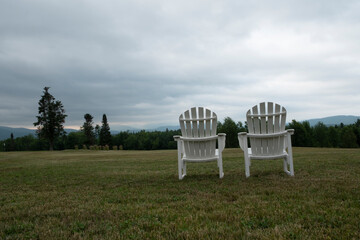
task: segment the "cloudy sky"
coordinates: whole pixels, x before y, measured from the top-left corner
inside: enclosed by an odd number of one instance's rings
[[[247,109],[262,101],[275,101],[288,109],[288,119],[304,120],[335,115],[360,115],[360,1],[314,0],[282,1],[223,1],[113,0],[106,1],[82,0],[3,0],[0,6],[0,126],[33,127],[32,123],[36,121],[38,102],[45,86],[51,87],[49,91],[58,100],[62,101],[67,114],[66,127],[78,128],[84,121],[84,113],[91,113],[96,124],[101,122],[102,114],[106,113],[111,129],[116,130],[125,125],[140,128],[168,125],[177,125],[180,113],[193,106],[205,106],[215,111],[221,121],[228,116],[237,121],[244,121]]]

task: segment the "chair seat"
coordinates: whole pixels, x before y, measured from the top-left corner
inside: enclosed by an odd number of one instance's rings
[[[288,154],[285,150],[282,154],[274,155],[253,155],[252,152],[251,148],[248,148],[248,153],[250,158],[253,159],[276,159],[283,158],[287,156],[288,156]]]
[[[184,155],[183,160],[189,162],[206,162],[215,161],[219,159],[219,152],[217,148],[215,151],[215,156],[211,157],[203,158],[205,157],[200,158],[202,157],[196,158],[187,158],[185,154]]]

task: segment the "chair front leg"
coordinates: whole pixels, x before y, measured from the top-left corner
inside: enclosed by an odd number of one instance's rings
[[[287,161],[289,165],[290,176],[294,176],[294,172],[293,157],[292,149],[291,136],[294,132],[294,130],[290,129],[292,130],[288,130],[287,138],[288,150],[288,157]]]
[[[287,133],[286,136],[284,140],[285,142],[285,146],[287,149],[287,155],[284,159],[284,164],[283,162],[285,174],[286,173],[291,176],[294,176],[293,156],[292,153],[291,136],[294,132],[294,130],[290,129],[286,131],[288,132]]]
[[[224,177],[223,166],[222,155],[222,151],[223,151],[225,147],[226,135],[225,133],[219,133],[218,136],[218,143],[219,147],[218,154],[218,158],[217,162],[219,169],[219,178],[223,178]]]
[[[219,152],[218,161],[217,159],[219,170],[219,178],[223,178],[224,174],[223,169],[222,154],[222,152]]]
[[[286,156],[285,158],[284,156],[283,163],[284,172],[288,174],[289,175],[290,175],[290,171],[288,169],[288,161],[289,163],[288,158],[290,156]]]
[[[250,175],[250,169],[251,161],[248,150],[248,146],[247,133],[245,132],[240,132],[242,133],[238,133],[238,137],[240,148],[243,150],[244,154],[245,169],[245,173],[246,177],[249,177]]]
[[[186,174],[186,162],[184,161],[182,161],[182,165],[183,163],[182,167],[183,173],[183,177],[186,176],[187,172]]]
[[[177,143],[178,160],[178,170],[179,180],[182,180],[184,176],[183,172],[184,170],[184,162],[182,158],[183,142],[180,138],[180,136],[174,136],[174,139]],[[185,173],[186,171],[186,166],[185,168]]]
[[[183,178],[183,168],[184,162],[181,155],[181,150],[180,152],[178,148],[178,168],[179,180],[182,180]],[[178,143],[178,145],[180,144],[181,146],[180,140]]]

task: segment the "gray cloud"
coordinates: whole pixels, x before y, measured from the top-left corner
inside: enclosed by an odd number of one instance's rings
[[[358,42],[360,35],[360,4],[356,1],[213,1],[186,2],[182,1],[108,1],[104,2],[88,1],[6,1],[0,10],[0,125],[32,127],[37,111],[37,104],[44,86],[51,86],[50,91],[55,98],[62,101],[68,115],[66,126],[79,127],[84,122],[83,115],[90,112],[99,124],[103,113],[107,114],[110,125],[113,129],[122,125],[141,127],[170,124],[175,126],[179,114],[192,106],[203,106],[212,108],[222,120],[226,116],[243,121],[246,110],[260,101],[276,101],[288,108],[290,119],[302,120],[310,118],[341,114],[360,115],[357,106],[359,101],[360,49]]]

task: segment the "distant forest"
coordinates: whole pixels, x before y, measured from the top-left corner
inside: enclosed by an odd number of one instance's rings
[[[151,131],[143,131],[133,132],[127,131],[112,135],[108,145],[104,146],[100,146],[99,138],[97,137],[94,145],[88,145],[86,137],[83,131],[69,133],[61,136],[55,140],[54,147],[55,150],[75,149],[97,149],[144,150],[176,149],[177,145],[173,138],[174,135],[181,135],[181,130]],[[353,124],[347,125],[341,124],[333,126],[327,126],[320,122],[314,126],[310,126],[309,122],[298,122],[294,120],[285,127],[296,130],[292,138],[292,145],[296,147],[320,147],[343,148],[358,148],[360,145],[360,120]],[[0,151],[24,151],[49,150],[49,143],[45,140],[39,138],[32,135],[27,136],[15,138],[11,136],[7,139],[0,142]],[[237,136],[238,132],[247,132],[247,125],[240,122],[237,123],[228,117],[222,122],[218,122],[217,133],[226,133],[226,148],[235,148],[239,147]]]

